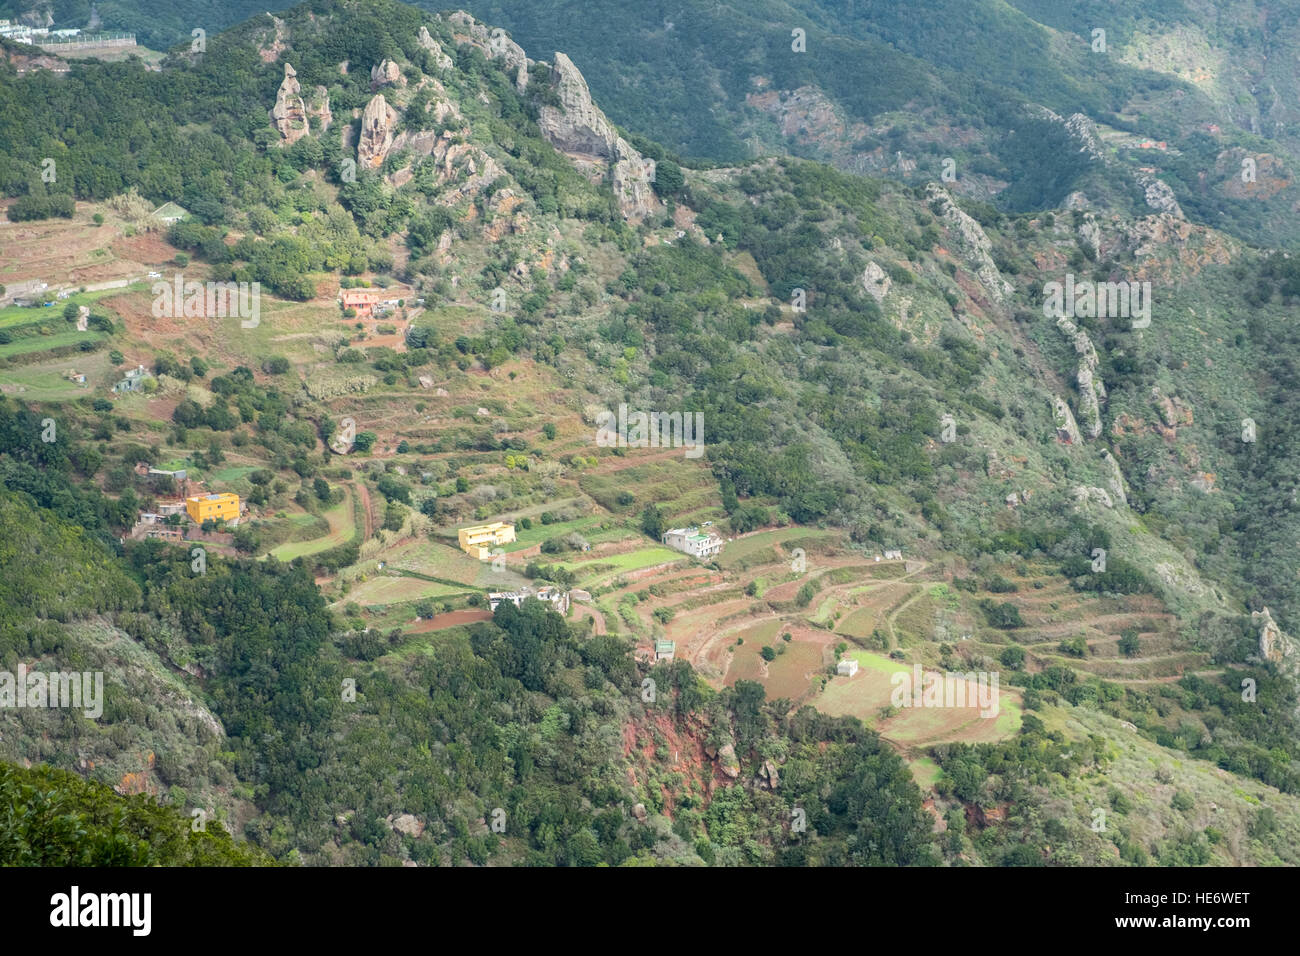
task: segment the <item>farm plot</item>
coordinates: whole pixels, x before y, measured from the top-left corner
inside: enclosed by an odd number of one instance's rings
[[[329,525],[329,534],[306,541],[290,542],[273,549],[270,553],[279,560],[287,562],[299,557],[312,555],[346,543],[352,539],[356,532],[354,493],[350,487],[345,486],[346,494],[344,501],[322,512],[322,516]]]
[[[980,706],[892,706],[895,688],[907,687],[897,675],[915,676],[912,665],[863,650],[849,650],[844,657],[859,661],[859,672],[852,677],[838,676],[830,680],[821,694],[813,703],[820,710],[832,716],[854,715],[892,741],[908,747],[924,747],[943,742],[993,742],[1011,736],[1020,728],[1021,714],[1018,693],[998,687],[997,713],[982,717]],[[978,701],[976,684],[964,680],[959,682],[965,702]]]

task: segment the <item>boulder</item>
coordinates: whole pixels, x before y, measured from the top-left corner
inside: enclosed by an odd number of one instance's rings
[[[734,780],[740,775],[740,765],[733,744],[729,743],[718,749],[719,767],[724,775]]]
[[[374,91],[387,86],[401,87],[406,85],[406,81],[397,63],[390,59],[385,59],[371,68],[371,90]]]
[[[395,817],[389,817],[388,822],[393,830],[417,838],[422,835],[425,829],[425,824],[412,814],[402,814]]]
[[[1260,628],[1259,639],[1259,656],[1266,661],[1280,662],[1283,656],[1280,641],[1281,632],[1266,606],[1262,611],[1252,612],[1252,621]]]

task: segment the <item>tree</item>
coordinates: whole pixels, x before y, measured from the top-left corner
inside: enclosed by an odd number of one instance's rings
[[[377,435],[373,432],[365,431],[356,435],[354,441],[354,449],[364,453],[370,450],[377,439]]]
[[[326,502],[330,499],[331,490],[327,481],[322,478],[318,477],[313,480],[313,490],[317,498],[322,502]]]
[[[679,194],[685,186],[685,179],[680,166],[670,160],[665,159],[659,161],[656,165],[653,188],[661,197],[670,197]]]
[[[233,545],[239,552],[251,554],[258,550],[261,541],[251,527],[241,526],[233,533]]]
[[[777,655],[776,651],[772,646],[765,645],[760,649],[760,654],[764,660],[770,662],[774,660]]]
[[[1134,628],[1128,628],[1123,631],[1118,643],[1118,649],[1123,656],[1132,657],[1138,656],[1140,648],[1139,632]]]
[[[662,510],[659,506],[651,504],[646,506],[642,513],[642,529],[645,534],[657,541],[661,541],[665,530],[665,520]]]

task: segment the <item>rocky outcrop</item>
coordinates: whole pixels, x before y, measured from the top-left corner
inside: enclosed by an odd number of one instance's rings
[[[1252,612],[1252,622],[1260,628],[1258,650],[1259,655],[1262,659],[1276,663],[1282,661],[1281,630],[1273,619],[1269,610],[1266,606],[1262,611]]]
[[[1077,229],[1079,239],[1081,244],[1091,249],[1094,254],[1099,253],[1101,248],[1101,230],[1100,225],[1091,213],[1086,213],[1083,221]]]
[[[1086,332],[1080,329],[1066,316],[1060,316],[1055,323],[1071,340],[1079,359],[1076,375],[1076,383],[1078,387],[1078,417],[1082,421],[1085,434],[1091,439],[1097,438],[1102,431],[1101,404],[1107,397],[1105,386],[1097,372],[1099,361],[1094,345]]]
[[[551,82],[559,100],[559,106],[544,105],[540,110],[539,125],[545,138],[558,149],[566,153],[586,155],[609,159],[613,157],[617,134],[603,112],[593,102],[585,78],[565,54],[557,52],[551,72]]]
[[[873,297],[877,303],[881,303],[889,293],[892,285],[892,280],[881,266],[873,261],[869,261],[861,277],[861,281],[865,291]]]
[[[271,120],[282,137],[288,144],[292,144],[310,132],[305,103],[302,97],[300,85],[296,77],[296,72],[290,63],[285,63],[283,80],[278,92],[275,104],[271,111]]]
[[[506,35],[505,31],[499,28],[490,29],[463,11],[457,11],[447,18],[457,31],[455,37],[458,43],[476,46],[483,51],[489,60],[503,60],[508,71],[514,72],[516,88],[521,93],[526,91],[529,81],[529,69],[534,63],[527,58],[523,49]]]
[[[296,72],[290,63],[285,63],[284,78],[277,94],[276,102],[270,113],[271,120],[287,146],[310,134],[313,118],[320,131],[327,131],[333,120],[327,89],[323,86],[316,86],[310,102],[304,99]]]
[[[398,815],[390,815],[385,819],[390,828],[397,832],[417,838],[422,835],[426,827],[423,821],[408,812]]]
[[[1080,151],[1088,154],[1090,158],[1100,162],[1105,162],[1105,157],[1100,138],[1091,119],[1081,113],[1075,113],[1062,122],[1066,129],[1080,144]],[[1052,114],[1056,119],[1060,120],[1059,116]]]
[[[654,210],[656,203],[652,187],[656,165],[654,161],[644,157],[619,136],[603,112],[593,102],[585,78],[565,54],[557,52],[551,71],[551,83],[559,102],[559,106],[545,105],[540,108],[539,126],[544,137],[555,147],[581,163],[607,166],[621,210],[627,219],[640,219]]]
[[[1081,440],[1077,422],[1071,410],[1066,402],[1058,396],[1053,396],[1053,417],[1058,440],[1070,444],[1078,444]]]
[[[358,163],[362,168],[373,169],[380,167],[392,147],[394,140],[394,129],[399,115],[387,102],[381,93],[372,98],[363,111],[359,142],[357,147]]]
[[[452,68],[453,62],[451,58],[443,52],[441,46],[429,33],[426,27],[422,25],[417,36],[417,41],[422,48],[430,51],[433,55],[434,62],[439,69],[448,70]]]
[[[991,252],[992,244],[980,225],[957,206],[949,192],[937,183],[929,183],[927,187],[927,198],[931,209],[953,236],[954,242],[965,260],[997,303],[1003,304],[1015,289],[1002,277],[992,258]]]
[[[371,68],[371,90],[375,91],[384,87],[404,87],[407,83],[397,63],[390,59],[385,59]]]
[[[719,770],[727,777],[734,780],[740,775],[740,765],[733,744],[729,743],[718,749],[718,760]]]
[[[602,177],[608,176],[622,213],[628,220],[639,220],[658,208],[653,188],[657,163],[643,156],[621,137],[592,99],[585,78],[567,56],[557,51],[549,80],[559,104],[541,106],[539,124],[543,136],[555,147],[569,156],[581,169]],[[489,59],[502,61],[515,78],[516,87],[521,94],[530,86],[530,69],[536,64],[501,29],[490,29],[466,13],[459,11],[448,16],[456,43],[478,47]],[[422,29],[419,43],[436,45],[436,41]]]
[[[1289,679],[1300,690],[1300,646],[1293,637],[1281,629],[1272,617],[1270,610],[1266,607],[1261,611],[1252,612],[1252,621],[1255,627],[1259,628],[1258,658],[1274,665],[1280,673]],[[1296,716],[1300,718],[1300,703],[1292,710]]]
[[[1147,205],[1158,212],[1170,215],[1177,219],[1186,219],[1171,187],[1163,181],[1148,173],[1140,173],[1136,176],[1138,183],[1144,188],[1144,197]]]
[[[652,212],[657,205],[653,189],[656,167],[656,162],[643,156],[622,139],[618,137],[615,147],[615,156],[611,169],[611,177],[614,193],[625,218],[639,220]]]
[[[1114,502],[1107,490],[1099,487],[1078,485],[1072,489],[1072,494],[1078,504],[1082,505],[1090,503],[1098,504],[1108,509],[1113,509]]]
[[[1124,505],[1128,505],[1124,484],[1123,474],[1117,461],[1108,449],[1103,451],[1102,458],[1106,473],[1108,487],[1115,500]]]

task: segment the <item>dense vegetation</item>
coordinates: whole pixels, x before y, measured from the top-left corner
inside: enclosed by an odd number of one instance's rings
[[[6,809],[0,817],[0,866],[107,867],[138,866],[274,866],[274,860],[248,843],[237,843],[221,827],[196,827],[193,820],[171,807],[160,806],[144,795],[121,797],[102,784],[84,780],[75,774],[45,766],[28,769],[0,762],[0,802]]]

